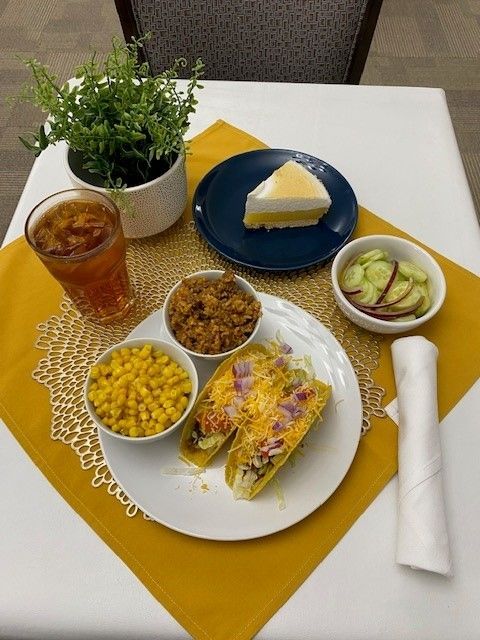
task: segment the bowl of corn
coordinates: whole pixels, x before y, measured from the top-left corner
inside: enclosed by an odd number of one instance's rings
[[[84,400],[89,416],[102,431],[115,438],[137,443],[143,443],[167,437],[181,426],[192,408],[198,392],[198,379],[195,367],[189,356],[181,349],[172,343],[156,339],[143,338],[127,340],[110,348],[101,355],[90,369],[84,388]]]

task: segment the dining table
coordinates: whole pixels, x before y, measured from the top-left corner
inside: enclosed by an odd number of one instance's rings
[[[191,138],[219,119],[252,134],[271,148],[299,150],[330,163],[349,181],[360,204],[476,275],[480,272],[480,230],[443,90],[438,88],[331,85],[219,81],[206,80],[187,136]],[[449,577],[396,565],[397,481],[394,477],[327,556],[257,634],[258,640],[336,640],[474,640],[479,637],[480,591],[480,499],[479,431],[480,387],[478,380],[440,423],[444,490],[454,574]],[[52,487],[2,422],[0,430],[0,576],[0,638],[181,640],[190,636],[105,543]],[[3,243],[7,244],[23,234],[25,221],[32,208],[49,194],[71,187],[63,162],[64,146],[60,143],[44,151],[34,163]],[[450,328],[459,341],[469,340],[459,324]],[[471,300],[471,313],[476,315],[478,300]],[[9,314],[9,306],[3,303],[1,313]],[[473,350],[470,358],[480,358]]]

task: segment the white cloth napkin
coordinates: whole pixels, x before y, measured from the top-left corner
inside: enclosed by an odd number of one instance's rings
[[[443,495],[441,472],[442,467],[437,404],[437,381],[436,366],[439,349],[421,335],[396,339],[391,346],[397,393],[397,399],[387,407],[387,412],[399,425],[398,476],[399,480],[398,507],[398,532],[396,561],[401,564],[450,576],[452,571]]]

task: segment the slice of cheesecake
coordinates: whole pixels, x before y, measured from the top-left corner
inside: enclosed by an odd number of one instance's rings
[[[315,225],[328,210],[331,204],[331,199],[323,183],[299,163],[290,160],[273,172],[270,176],[247,195],[245,211],[243,222],[247,228],[274,228],[295,227]]]

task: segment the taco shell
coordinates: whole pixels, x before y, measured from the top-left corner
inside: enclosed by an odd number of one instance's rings
[[[184,425],[180,442],[180,451],[179,455],[181,459],[190,464],[200,467],[207,467],[224,444],[237,429],[235,421],[231,420],[231,428],[223,432],[216,433],[213,445],[203,449],[195,445],[192,439],[192,434],[198,422],[197,417],[202,414],[202,409],[209,406],[208,400],[215,382],[219,381],[223,376],[228,375],[235,363],[245,359],[252,355],[262,353],[266,354],[267,350],[260,344],[253,343],[236,352],[222,363],[218,367],[199,395]],[[233,387],[233,377],[232,379],[232,389]]]

